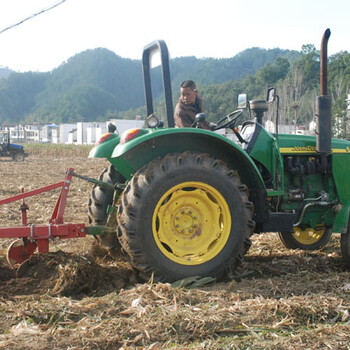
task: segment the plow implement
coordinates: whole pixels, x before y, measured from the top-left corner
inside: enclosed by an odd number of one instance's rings
[[[74,169],[70,168],[66,172],[64,180],[59,182],[26,192],[22,189],[20,194],[0,200],[0,206],[17,201],[21,201],[20,209],[21,213],[21,225],[13,227],[0,227],[0,238],[17,238],[10,245],[7,250],[6,257],[7,261],[12,268],[16,268],[21,264],[27,260],[38,250],[39,254],[49,252],[49,242],[55,238],[62,239],[80,238],[86,236],[86,234],[99,235],[109,230],[107,227],[90,226],[86,227],[84,223],[64,223],[64,216],[70,185],[74,176],[92,183],[111,188],[115,188],[115,185],[79,175],[74,173]],[[61,188],[54,210],[48,224],[38,224],[28,223],[27,214],[29,207],[25,201],[26,198],[50,191]]]

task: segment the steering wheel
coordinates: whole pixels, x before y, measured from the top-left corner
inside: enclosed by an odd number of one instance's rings
[[[234,124],[237,120],[243,113],[243,109],[238,109],[233,112],[220,119],[216,125],[213,129],[213,130],[217,130],[222,128],[226,128]]]

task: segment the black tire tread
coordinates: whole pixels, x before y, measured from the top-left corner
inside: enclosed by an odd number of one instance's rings
[[[142,214],[143,196],[149,187],[154,182],[161,181],[162,177],[170,170],[188,166],[194,166],[199,165],[208,169],[213,169],[216,173],[229,178],[232,185],[239,189],[239,194],[243,203],[244,213],[244,219],[246,223],[246,236],[238,254],[234,256],[216,271],[212,277],[216,277],[220,278],[227,268],[234,269],[242,262],[244,253],[249,249],[251,243],[250,238],[255,227],[255,223],[252,219],[253,213],[253,206],[248,197],[248,189],[245,185],[241,185],[238,173],[229,169],[223,161],[211,158],[208,154],[201,154],[188,151],[183,153],[170,154],[161,159],[156,159],[147,164],[136,173],[127,186],[121,198],[121,204],[118,208],[117,218],[118,222],[118,237],[125,252],[129,255],[132,265],[141,272],[141,277],[145,278],[149,278],[152,272],[154,274],[153,279],[160,281],[169,281],[169,278],[150,262],[143,252],[142,246],[137,237],[137,217]]]
[[[341,234],[340,243],[340,245],[342,257],[345,263],[350,266],[350,221],[349,219],[347,231],[346,232]]]
[[[88,209],[89,217],[89,223],[93,225],[106,225],[107,215],[106,211],[108,206],[108,205],[112,204],[114,190],[98,186],[97,184],[94,184],[92,188],[89,203]],[[117,182],[121,182],[125,181],[119,172],[111,165],[107,168],[103,169],[98,178],[101,182],[102,181],[113,184]]]
[[[279,232],[279,237],[282,243],[286,248],[291,249],[296,249],[312,251],[313,250],[317,250],[325,246],[329,241],[331,237],[332,233],[332,229],[326,227],[324,235],[316,242],[312,244],[308,245],[302,244],[297,241],[292,235],[292,233],[288,232]]]
[[[106,225],[108,216],[107,211],[107,207],[113,203],[114,190],[94,184],[92,188],[88,206],[88,210],[89,224],[92,225],[101,226]],[[116,235],[116,233],[111,234],[107,234],[103,236],[97,236],[97,241],[100,249],[105,249],[112,255],[119,255],[115,251],[119,251],[121,247]],[[116,170],[112,164],[101,172],[98,178],[101,181],[114,184],[118,182],[125,182],[125,180],[120,173]],[[117,231],[117,221],[113,222],[115,226],[115,232]]]

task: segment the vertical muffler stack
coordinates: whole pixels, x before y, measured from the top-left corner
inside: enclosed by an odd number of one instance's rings
[[[332,153],[331,144],[331,98],[327,94],[327,48],[328,40],[331,34],[330,29],[327,29],[322,37],[321,48],[320,75],[320,94],[322,95],[317,98],[317,105],[316,120],[317,124],[316,137],[316,151],[321,154],[323,172],[327,170],[327,156]]]

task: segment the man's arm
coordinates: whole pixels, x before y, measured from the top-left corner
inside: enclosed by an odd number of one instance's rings
[[[179,114],[179,105],[177,104],[175,108],[174,115],[175,128],[176,127],[184,127],[183,122]]]

